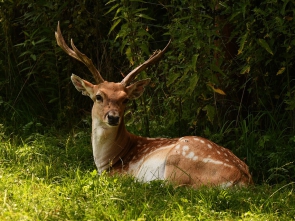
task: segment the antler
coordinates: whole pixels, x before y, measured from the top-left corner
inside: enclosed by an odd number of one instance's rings
[[[163,50],[158,50],[153,53],[148,60],[147,60],[142,64],[137,67],[133,70],[126,76],[125,77],[121,82],[124,86],[127,86],[136,76],[138,74],[149,66],[155,63],[160,60],[166,51],[171,42],[171,40],[170,39],[168,43],[166,46]]]
[[[60,28],[59,22],[58,21],[57,30],[55,33],[55,35],[57,42],[57,44],[70,56],[85,64],[90,71],[93,75],[94,78],[97,83],[101,83],[105,81],[104,80],[100,74],[100,73],[96,68],[92,62],[92,60],[78,50],[74,44],[73,40],[71,38],[71,43],[72,49],[67,45],[62,35]]]

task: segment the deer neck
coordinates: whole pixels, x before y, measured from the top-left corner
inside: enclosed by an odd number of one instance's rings
[[[109,168],[117,162],[123,158],[128,151],[133,145],[131,144],[133,143],[131,134],[126,130],[125,125],[123,119],[119,126],[115,127],[106,126],[105,124],[97,119],[93,118],[92,123],[92,143],[94,160],[97,167],[99,173]]]

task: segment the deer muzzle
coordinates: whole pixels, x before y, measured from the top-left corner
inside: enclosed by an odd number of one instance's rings
[[[120,122],[120,117],[118,112],[116,111],[109,111],[106,116],[107,122],[110,126],[118,126]]]

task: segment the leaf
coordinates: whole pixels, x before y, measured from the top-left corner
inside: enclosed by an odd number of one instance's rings
[[[143,44],[145,43],[142,44],[139,46],[143,53],[149,55],[150,54],[147,44]]]
[[[244,44],[245,45],[248,34],[248,31],[246,34],[242,36],[240,43],[240,47],[238,51],[238,55],[241,54],[242,54],[244,48]]]
[[[120,5],[118,4],[117,4],[113,6],[103,15],[106,15],[115,9]],[[107,2],[107,4],[108,4],[108,3]]]
[[[58,101],[59,98],[58,97],[56,98],[51,99],[48,103],[53,103],[57,101]]]
[[[224,91],[218,88],[217,89],[213,88],[214,92],[215,92],[222,95],[226,95]]]
[[[35,45],[42,43],[46,41],[47,39],[45,37],[40,40],[34,43],[37,44]]]
[[[219,73],[224,76],[225,76],[224,72],[220,69],[221,68],[217,66],[216,63],[211,63],[211,67],[210,65],[211,70],[212,70]]]
[[[132,52],[131,47],[129,47],[125,50],[127,51],[125,52],[128,59],[132,66],[133,64],[134,66],[134,62],[132,56]]]
[[[186,92],[189,92],[190,96],[194,90],[195,89],[199,79],[199,75],[197,73],[193,73],[195,74],[191,77],[190,78],[190,82],[189,80],[190,84],[188,88],[187,88]]]
[[[116,1],[117,0],[112,0],[108,1],[105,5],[107,5]]]
[[[21,57],[28,54],[32,54],[32,51],[26,51],[22,53],[18,56]]]
[[[216,93],[223,95],[227,95],[226,94],[222,89],[216,88],[210,83],[206,84],[211,88],[212,88],[212,90]]]
[[[293,19],[293,17],[289,16],[285,16],[284,19],[288,21],[292,21]]]
[[[243,16],[243,17],[245,20],[246,8],[248,5],[245,1],[244,4],[242,4],[241,8]]]
[[[199,54],[194,54],[192,57],[192,66],[194,70],[195,72],[196,70],[196,66],[197,60],[199,56]]]
[[[202,109],[208,113],[206,115],[208,119],[213,125],[213,123],[215,115],[215,108],[211,105],[207,105]]]
[[[241,14],[241,12],[239,11],[235,12],[232,12],[231,17],[230,15],[229,21],[234,21],[232,20],[236,19],[237,16]]]
[[[137,35],[138,37],[142,37],[146,36],[151,39],[153,39],[153,36],[150,34],[144,29],[140,29],[139,31],[138,29]]]
[[[150,17],[147,15],[140,13],[141,14],[136,14],[137,17],[144,18],[148,20],[155,20],[155,19]]]
[[[167,87],[168,87],[175,82],[175,80],[179,78],[180,77],[180,73],[171,73],[173,74],[169,74],[168,80],[167,83]]]
[[[281,74],[285,71],[285,67],[282,67],[277,73],[276,75],[280,75]]]
[[[258,39],[258,43],[268,52],[272,55],[273,55],[273,53],[270,47],[267,42],[263,39]]]
[[[35,62],[36,60],[36,55],[35,54],[31,54],[30,56]]]
[[[28,32],[24,31],[23,32],[24,34],[29,37],[30,36]]]
[[[250,65],[246,65],[241,71],[240,74],[245,74],[250,72],[251,66]]]
[[[136,14],[140,13],[138,12],[146,11],[149,9],[147,8],[140,8],[136,10],[134,10],[134,14],[138,13]]]
[[[117,19],[115,23],[114,21],[114,23],[110,29],[109,33],[107,34],[110,34],[121,21],[121,19]]]

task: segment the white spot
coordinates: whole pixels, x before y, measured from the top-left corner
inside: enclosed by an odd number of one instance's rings
[[[229,156],[225,153],[224,154],[225,156]]]
[[[208,163],[219,164],[217,165],[222,164],[223,164],[223,162],[215,160],[214,160],[211,158],[203,158],[202,162],[203,161],[204,163]]]
[[[196,137],[197,138],[192,138],[196,141],[200,141],[200,139]]]
[[[198,156],[194,156],[193,159],[194,161],[198,160]]]
[[[227,182],[223,183],[219,186],[222,188],[227,188],[232,186],[232,183],[230,182]]]
[[[186,157],[186,158],[193,159],[194,157],[194,152],[190,152]]]
[[[212,149],[212,146],[209,144],[207,144],[208,148]]]
[[[146,148],[145,151],[146,152],[150,152],[152,150],[150,148]]]
[[[178,145],[174,148],[179,149],[180,147],[180,145]]]
[[[229,162],[229,159],[224,159],[228,162]]]
[[[221,154],[220,151],[218,151],[216,152],[220,155]]]
[[[183,146],[183,151],[188,151],[189,150],[189,146],[185,146],[187,145]]]
[[[204,140],[200,140],[200,142],[204,144],[206,142]]]
[[[183,137],[182,137],[178,140],[181,141],[185,138]]]
[[[187,146],[183,146],[182,148],[183,152],[182,150],[182,155],[185,156],[186,155],[186,151],[190,150],[189,149],[189,147]]]

